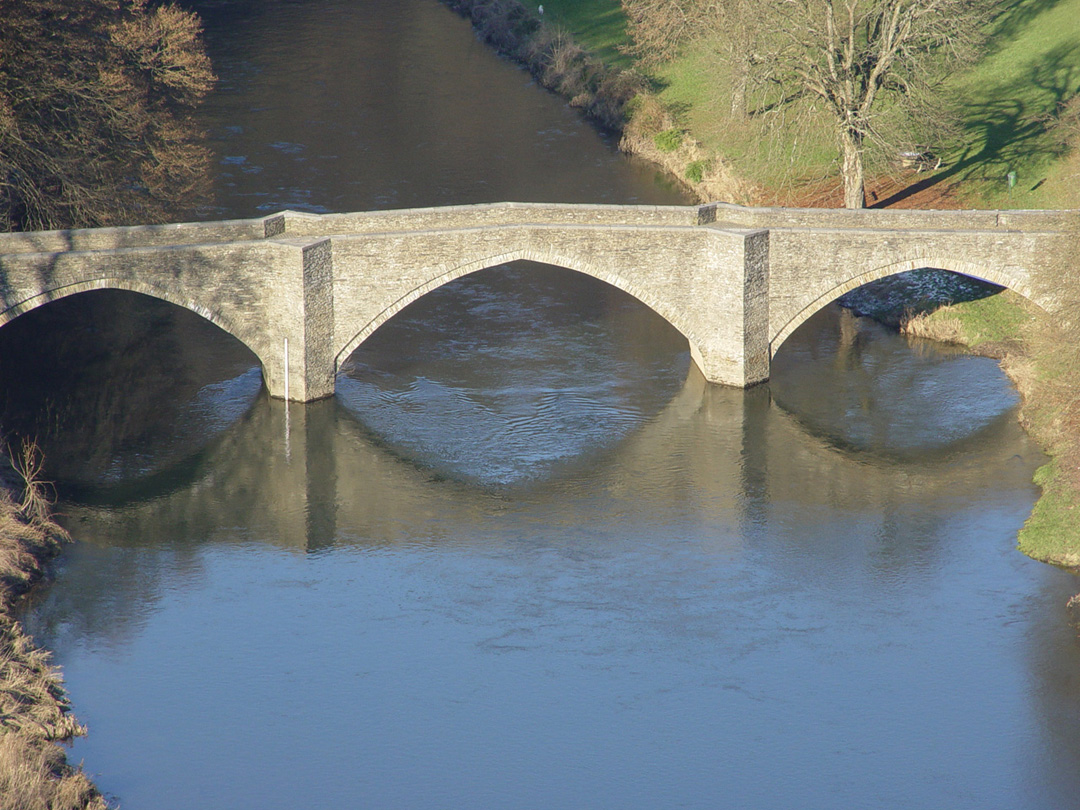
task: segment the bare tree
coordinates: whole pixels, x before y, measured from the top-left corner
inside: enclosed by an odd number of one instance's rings
[[[190,111],[210,89],[215,79],[201,42],[198,17],[171,5],[151,7],[141,0],[0,0],[0,230],[19,230],[165,220],[193,202],[205,189],[209,156]]]
[[[936,90],[951,69],[974,56],[996,0],[623,0],[638,53],[652,53],[658,59],[670,58],[678,49],[698,36],[729,36],[729,61],[749,79],[769,88],[768,107],[775,108],[812,100],[812,108],[827,115],[837,138],[846,207],[860,208],[865,205],[864,151],[871,145],[896,148],[898,130],[909,142],[944,125],[946,116]]]
[[[936,90],[951,68],[974,57],[981,34],[990,16],[993,0],[786,0],[775,7],[784,25],[775,50],[769,55],[767,68],[783,94],[804,93],[820,101],[831,119],[838,140],[846,208],[862,208],[865,204],[864,152],[870,142],[893,147],[886,122],[902,121],[908,130],[932,130],[943,123],[946,115]]]

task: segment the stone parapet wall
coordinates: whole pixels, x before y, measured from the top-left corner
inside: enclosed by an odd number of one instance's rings
[[[929,211],[882,209],[818,209],[752,208],[719,202],[715,207],[716,222],[744,227],[779,229],[873,230],[886,231],[965,231],[1020,230],[1028,232],[1058,232],[1072,228],[1080,228],[1080,211],[1058,211],[1030,210],[1026,211],[962,210]]]
[[[11,233],[0,234],[0,256],[19,253],[53,253],[75,251],[96,251],[143,247],[169,247],[188,244],[206,244],[259,239],[266,236],[263,218],[211,222],[166,224],[160,225]]]
[[[699,224],[700,206],[635,206],[575,204],[517,203],[500,203],[319,215],[284,211],[284,234],[291,236],[301,236],[446,230],[460,228],[477,228],[524,224],[535,225],[693,226]]]

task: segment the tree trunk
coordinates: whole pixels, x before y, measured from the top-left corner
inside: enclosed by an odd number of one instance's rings
[[[842,161],[841,172],[844,185],[844,204],[846,208],[855,209],[865,208],[865,182],[862,155],[862,137],[860,133],[845,125],[841,127],[839,134]]]

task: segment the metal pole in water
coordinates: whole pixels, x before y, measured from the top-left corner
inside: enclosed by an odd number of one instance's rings
[[[288,339],[286,336],[284,339],[284,397],[287,403],[289,399],[289,352]]]
[[[289,388],[289,363],[288,338],[284,337],[284,373],[285,377],[284,386],[284,394],[285,400],[284,404],[285,414],[285,450],[286,460],[289,461],[291,457],[290,438]]]

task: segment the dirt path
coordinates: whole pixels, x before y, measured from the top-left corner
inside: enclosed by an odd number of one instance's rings
[[[965,207],[959,196],[959,187],[957,183],[942,179],[937,175],[926,172],[912,172],[902,175],[871,178],[867,183],[867,206],[873,208],[939,210],[953,210]],[[838,208],[843,206],[843,183],[837,178],[825,182],[803,186],[782,203],[794,207]]]

